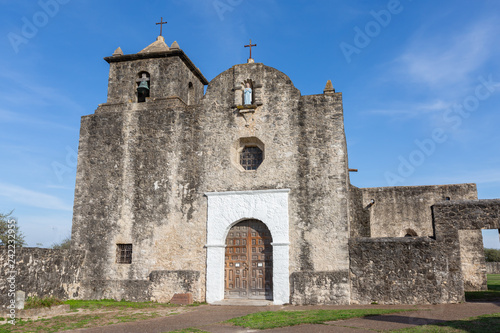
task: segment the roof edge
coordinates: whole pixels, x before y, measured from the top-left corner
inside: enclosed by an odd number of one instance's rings
[[[174,56],[179,56],[186,65],[200,80],[204,85],[208,85],[208,81],[200,71],[183,51],[179,49],[173,49],[173,50],[157,52],[140,53],[123,55],[117,55],[106,57],[103,59],[110,64],[117,62],[130,61],[143,59],[154,58],[164,58]]]

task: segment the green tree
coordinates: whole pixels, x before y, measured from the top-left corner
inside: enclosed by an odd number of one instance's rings
[[[500,262],[500,249],[493,249],[485,248],[484,250],[486,263],[487,262]]]
[[[24,238],[24,236],[20,230],[17,220],[12,216],[13,211],[6,214],[0,213],[0,245],[15,245],[16,247],[20,247],[26,245]]]
[[[56,243],[52,244],[51,248],[54,249],[70,249],[71,247],[71,236],[68,236],[64,238],[60,243]]]

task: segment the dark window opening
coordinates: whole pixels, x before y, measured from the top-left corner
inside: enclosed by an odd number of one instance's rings
[[[240,155],[240,163],[245,170],[255,170],[259,167],[263,160],[263,154],[262,150],[258,147],[244,147]]]
[[[192,82],[189,82],[188,87],[188,105],[193,105],[194,103],[194,87]]]
[[[132,244],[117,244],[117,263],[124,264],[131,264],[132,262]]]
[[[452,199],[450,197],[446,197],[445,199],[446,201],[450,201]]]

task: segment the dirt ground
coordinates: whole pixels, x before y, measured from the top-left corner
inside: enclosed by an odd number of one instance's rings
[[[415,326],[462,319],[487,314],[500,313],[500,302],[478,303],[471,303],[436,305],[400,306],[395,305],[339,306],[221,306],[205,305],[188,308],[183,307],[166,309],[165,316],[157,318],[96,328],[72,330],[67,332],[104,333],[126,333],[130,332],[149,333],[167,332],[192,327],[214,333],[237,332],[258,332],[259,330],[243,328],[221,323],[226,320],[251,313],[263,311],[292,310],[335,309],[361,309],[366,308],[393,309],[409,309],[413,311],[396,314],[385,315],[331,322],[319,325],[304,325],[266,330],[264,332],[352,332],[385,331]],[[114,316],[114,312],[105,315]]]

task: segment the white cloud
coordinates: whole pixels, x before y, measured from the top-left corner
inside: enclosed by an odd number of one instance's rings
[[[10,69],[3,67],[0,70],[0,79],[5,82],[10,82],[8,90],[0,91],[0,98],[4,104],[9,103],[16,106],[41,106],[50,107],[59,106],[77,113],[84,113],[84,108],[76,102],[57,89],[38,82],[32,78],[31,78],[29,74],[10,70]]]
[[[463,30],[452,35],[446,34],[440,34],[432,35],[433,32],[418,36],[411,44],[409,48],[398,59],[401,66],[401,72],[406,78],[434,89],[450,91],[450,89],[456,90],[460,88],[465,88],[476,82],[476,77],[471,75],[494,56],[496,46],[497,24],[489,20],[480,20],[479,22],[468,26],[464,26]]]
[[[440,99],[435,100],[424,103],[413,103],[409,105],[388,105],[388,108],[382,109],[375,109],[363,111],[362,113],[369,114],[382,115],[394,117],[407,118],[413,118],[421,115],[430,113],[434,114],[442,112],[451,106],[451,103],[445,101]]]
[[[25,114],[21,114],[4,109],[0,109],[0,123],[20,123],[24,125],[32,125],[37,128],[49,128],[66,130],[71,131],[77,131],[77,129],[73,127],[58,123],[44,120]]]
[[[458,170],[454,170],[454,174],[449,175],[449,171],[446,175],[440,174],[427,177],[421,177],[409,179],[408,185],[439,184],[453,184],[464,183],[487,184],[500,184],[500,169],[475,169],[471,168],[470,170],[462,169]]]
[[[13,201],[13,202],[32,207],[42,208],[46,209],[66,211],[72,211],[72,206],[65,203],[60,199],[54,196],[43,193],[38,192],[27,189],[14,185],[0,183],[0,197],[5,197]]]

